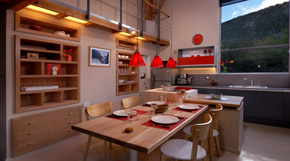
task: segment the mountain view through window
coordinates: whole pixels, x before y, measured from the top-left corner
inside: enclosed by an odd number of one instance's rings
[[[237,73],[260,72],[288,72],[289,56],[288,52],[289,48],[289,0],[249,0],[244,2],[222,7],[221,43],[221,72],[228,73]]]

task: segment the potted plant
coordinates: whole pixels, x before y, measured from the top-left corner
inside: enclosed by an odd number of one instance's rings
[[[65,50],[64,48],[62,56],[66,58],[66,61],[72,61],[73,50],[71,49]]]

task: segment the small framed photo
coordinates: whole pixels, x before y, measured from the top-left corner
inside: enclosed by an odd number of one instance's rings
[[[95,66],[106,67],[110,67],[110,63],[111,59],[110,49],[99,48],[90,46],[89,49],[89,66]]]
[[[47,75],[60,75],[61,73],[61,65],[59,64],[47,64]]]

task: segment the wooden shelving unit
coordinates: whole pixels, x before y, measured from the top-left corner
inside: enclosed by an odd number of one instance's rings
[[[128,65],[130,61],[133,54],[132,52],[128,52],[117,50],[116,57],[117,62],[116,69],[116,87],[117,85],[116,91],[116,95],[124,95],[128,94],[137,93],[139,92],[139,67],[131,67]],[[124,80],[124,82],[119,82],[122,80]],[[128,57],[129,58],[124,58],[124,57]],[[121,63],[122,61],[122,65]]]
[[[79,45],[70,44],[48,40],[29,37],[17,36],[16,34],[15,39],[15,112],[17,113],[40,109],[52,107],[69,104],[78,103],[80,100],[80,75],[79,54],[80,52]],[[47,74],[47,64],[56,64],[60,65],[59,75],[51,75]],[[58,86],[58,89],[51,89],[27,91],[21,90],[24,87],[34,87],[36,86]],[[65,57],[62,56],[63,50],[67,50],[71,48],[73,52],[72,61],[66,61]],[[30,59],[27,57],[27,53],[33,53],[38,54],[38,59]]]
[[[35,13],[33,11],[29,11],[25,12],[23,11],[19,13],[15,13],[15,30],[28,33],[42,35],[52,37],[69,40],[76,41],[80,41],[80,29],[78,28],[72,27],[60,22],[60,20],[56,18],[52,19],[38,18],[31,13]],[[28,27],[31,25],[37,25],[41,26],[42,30],[41,31],[33,30]],[[66,33],[64,34],[68,34],[71,36],[58,35],[54,33],[59,31],[63,31]],[[43,50],[42,52],[43,52],[56,53]],[[29,49],[27,50],[33,51],[33,49]],[[42,50],[38,51],[40,50],[36,51],[39,52]],[[40,13],[36,14],[37,15]]]
[[[122,49],[130,50],[134,50],[135,51],[137,47],[137,46],[136,42],[131,40],[132,41],[121,39],[117,37],[116,40],[116,47]]]

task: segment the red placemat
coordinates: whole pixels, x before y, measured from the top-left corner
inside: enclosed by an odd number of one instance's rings
[[[143,125],[151,127],[153,127],[166,130],[170,131],[174,129],[176,127],[181,123],[187,119],[188,118],[177,116],[174,116],[179,118],[179,121],[177,123],[169,125],[165,125],[157,124],[153,122],[150,120],[147,121],[142,124]],[[171,115],[169,116],[173,116],[175,115]]]
[[[104,117],[107,117],[112,118],[124,121],[128,120],[128,117],[124,117],[113,115],[115,114],[111,114]],[[145,114],[147,112],[142,110],[132,109],[138,112],[136,113],[139,115]],[[134,117],[131,118],[133,118],[137,116],[136,114]]]
[[[177,107],[171,110],[180,111],[186,112],[195,113],[202,109],[206,107],[206,105],[203,106],[198,109],[194,110],[187,110],[181,109],[178,107]]]

